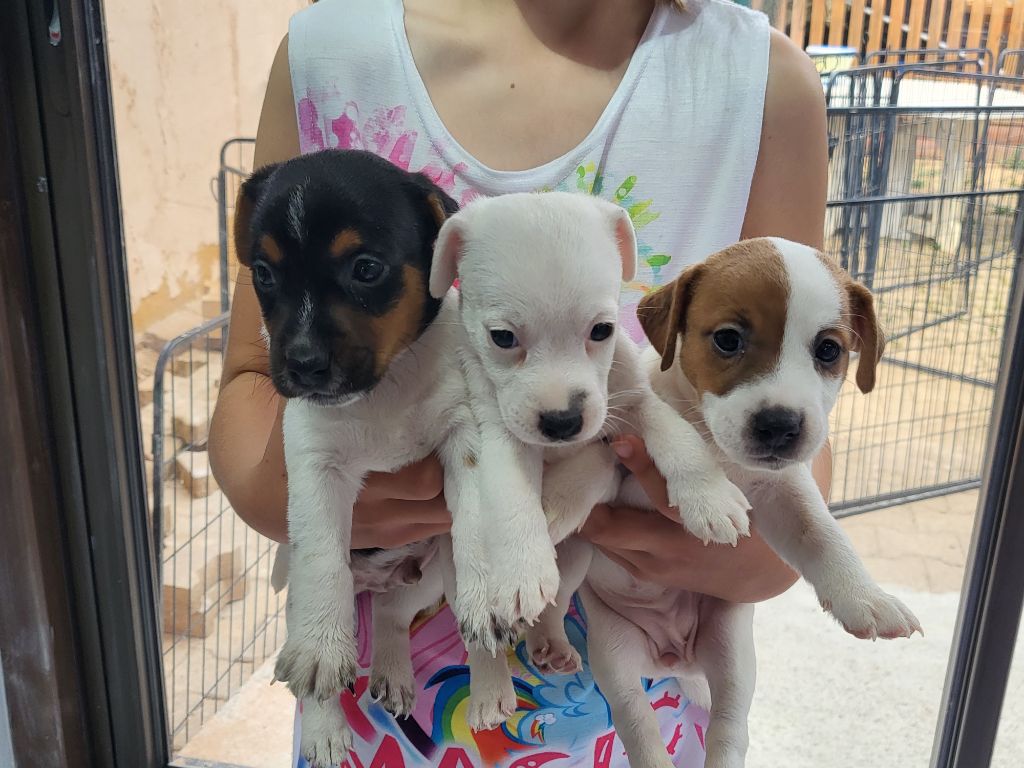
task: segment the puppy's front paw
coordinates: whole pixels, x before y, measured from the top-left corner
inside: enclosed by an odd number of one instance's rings
[[[569,675],[579,672],[582,667],[581,656],[565,637],[550,636],[546,633],[538,632],[527,632],[527,648],[532,662],[538,671],[547,674]]]
[[[901,601],[872,584],[832,593],[832,600],[821,599],[822,607],[831,613],[850,634],[860,639],[894,639],[900,637],[910,637],[915,631],[924,634],[917,618]]]
[[[410,671],[407,675],[397,671],[385,674],[374,670],[371,675],[369,686],[370,696],[382,705],[388,712],[397,717],[408,717],[412,712],[416,702],[415,683]]]
[[[319,701],[326,701],[354,683],[357,671],[355,642],[351,635],[338,635],[327,638],[310,638],[290,635],[279,653],[275,666],[275,679],[286,683],[290,691],[298,698],[312,697]]]
[[[300,748],[301,754],[313,768],[336,768],[346,760],[352,745],[352,736],[338,702],[331,701],[318,705],[308,706],[303,710]]]
[[[468,724],[473,731],[485,731],[499,727],[516,711],[517,705],[515,690],[510,677],[506,677],[499,686],[488,686],[482,691],[471,691],[467,717]]]
[[[531,625],[537,620],[548,605],[554,604],[560,581],[554,547],[545,532],[543,545],[534,557],[513,561],[514,568],[507,568],[495,574],[493,605],[494,621],[500,626],[515,627],[524,622]]]
[[[740,536],[750,536],[750,523],[748,513],[750,505],[744,494],[722,472],[715,472],[708,481],[696,484],[689,478],[668,478],[668,495],[670,505],[679,509],[682,522],[688,531],[699,538],[706,544],[712,542],[736,545]]]
[[[515,634],[513,627],[509,622],[499,620],[494,614],[489,598],[487,584],[483,582],[479,584],[466,582],[464,589],[461,581],[458,594],[452,608],[457,619],[460,633],[465,643],[484,649],[493,656],[509,645]]]

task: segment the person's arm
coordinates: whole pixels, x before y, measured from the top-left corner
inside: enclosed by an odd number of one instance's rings
[[[737,547],[706,546],[679,526],[678,517],[668,507],[664,482],[638,439],[628,438],[622,463],[635,473],[659,512],[603,507],[595,508],[582,533],[638,578],[707,594],[736,602],[757,602],[781,594],[799,578],[756,533],[741,540]],[[770,63],[760,147],[741,237],[777,236],[822,248],[827,184],[827,130],[824,98],[819,77],[810,60],[784,35],[772,29]],[[814,461],[813,474],[824,497],[829,498],[832,472],[830,448],[828,444]]]
[[[260,333],[261,323],[260,310],[248,270],[241,269],[235,286],[221,388],[211,424],[208,450],[214,476],[238,515],[259,533],[281,542],[287,541],[287,487],[281,430],[282,401],[268,377],[269,363],[266,347]],[[440,465],[432,457],[392,475],[370,475],[354,513],[352,542],[354,547],[395,546],[444,532],[450,524],[442,495],[443,481]],[[290,159],[300,152],[285,36],[274,59],[258,127],[254,168]]]

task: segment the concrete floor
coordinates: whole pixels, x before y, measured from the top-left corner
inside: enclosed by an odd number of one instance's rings
[[[846,768],[850,766],[925,766],[930,753],[966,560],[970,547],[977,493],[969,492],[900,506],[845,519],[843,523],[873,576],[917,611],[926,629],[926,637],[892,643],[865,644],[850,638],[823,617],[810,589],[803,585],[758,608],[756,628],[759,652],[759,686],[751,716],[752,745],[747,768]],[[289,765],[294,701],[283,685],[270,685],[270,664],[264,666],[186,743],[182,756],[257,768],[282,768]],[[1017,663],[1008,693],[995,766],[1017,766],[1024,751],[1024,665]]]

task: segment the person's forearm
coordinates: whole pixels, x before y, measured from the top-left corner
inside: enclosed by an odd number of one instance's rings
[[[735,602],[760,602],[778,596],[790,588],[799,578],[799,574],[791,568],[754,532],[750,538],[742,540],[736,548],[729,552],[716,551],[710,556],[701,557],[699,553],[694,553],[693,579],[696,584],[692,589],[705,594],[710,594]],[[827,442],[812,463],[812,473],[824,499],[829,500],[832,478],[832,454],[831,445]]]
[[[239,375],[224,385],[220,393],[211,424],[209,444],[211,467],[220,487],[236,512],[249,526],[263,535],[280,542],[287,541],[287,489],[280,415],[280,399],[267,377],[260,374],[248,372]]]

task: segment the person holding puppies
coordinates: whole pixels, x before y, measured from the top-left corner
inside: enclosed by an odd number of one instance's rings
[[[587,192],[617,203],[631,214],[641,260],[634,280],[624,286],[619,326],[646,345],[635,311],[642,296],[677,277],[683,268],[740,239],[774,236],[822,247],[827,169],[825,106],[817,72],[804,54],[761,15],[726,0],[574,0],[552,4],[525,0],[323,0],[296,14],[272,66],[257,137],[255,167],[326,148],[369,150],[406,170],[423,173],[461,205],[479,196],[549,189]],[[465,655],[449,610],[444,608],[414,626],[413,657],[420,689],[412,717],[387,721],[368,716],[352,751],[365,766],[378,759],[447,765],[518,765],[576,758],[601,766],[626,765],[611,730],[607,709],[586,668],[568,680],[519,665],[515,673],[521,710],[499,730],[473,734],[464,721]],[[660,511],[597,507],[582,534],[638,578],[740,602],[762,601],[785,591],[797,577],[755,533],[734,547],[708,547],[685,531],[669,506],[664,484],[640,440],[626,437],[612,447]],[[236,286],[222,387],[210,435],[210,454],[217,480],[239,514],[254,530],[285,542],[287,496],[281,430],[282,401],[271,384],[256,294],[246,274]],[[430,458],[395,473],[369,476],[354,512],[352,547],[399,547],[449,530],[440,463]],[[666,745],[676,766],[701,766],[704,714],[687,705],[672,684],[654,682],[650,691]],[[814,462],[814,480],[827,498],[832,462],[827,446]],[[376,706],[357,685],[345,711]]]

